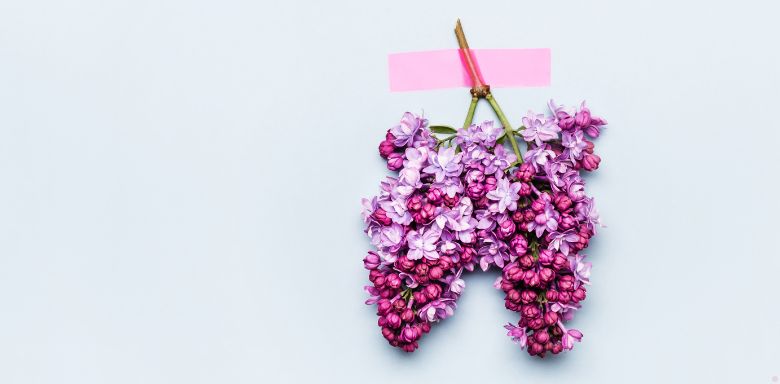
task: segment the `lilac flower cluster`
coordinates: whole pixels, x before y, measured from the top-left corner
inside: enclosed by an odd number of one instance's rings
[[[434,137],[425,118],[406,113],[399,124],[389,129],[379,148],[380,155],[387,160],[387,168],[399,173],[382,181],[379,195],[363,201],[366,232],[377,250],[369,252],[364,261],[371,284],[365,288],[371,297],[365,303],[376,305],[382,334],[390,344],[409,352],[415,350],[422,335],[430,331],[431,325],[452,315],[465,285],[462,276],[464,270],[502,268],[502,273],[495,286],[505,291],[505,307],[520,314],[519,323],[507,325],[508,335],[532,355],[543,357],[548,352],[555,354],[572,348],[583,336],[578,330],[564,327],[586,296],[586,286],[589,282],[590,264],[582,253],[599,224],[592,198],[585,195],[580,170],[591,171],[599,167],[600,157],[594,154],[591,139],[598,137],[606,121],[592,115],[584,103],[577,109],[561,107],[551,102],[549,115],[528,113],[516,134],[527,142],[527,148],[521,160],[504,147],[505,129],[488,121],[455,131],[447,138]]]

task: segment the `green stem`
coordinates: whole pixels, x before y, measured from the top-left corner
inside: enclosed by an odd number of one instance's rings
[[[517,143],[515,139],[513,130],[511,125],[498,104],[490,91],[485,97],[491,106],[505,130],[505,134],[509,139],[514,152],[517,158],[517,164],[523,164],[523,159],[521,154]]]
[[[473,96],[470,103],[469,108],[466,119],[464,123],[463,128],[465,129],[469,128],[473,121],[476,107],[479,99],[475,96]]]

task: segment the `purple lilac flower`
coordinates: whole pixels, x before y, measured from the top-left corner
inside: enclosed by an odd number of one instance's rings
[[[570,269],[574,272],[574,276],[580,281],[585,284],[589,284],[590,282],[591,263],[583,261],[585,257],[585,255],[578,254],[576,255],[569,256],[570,265]]]
[[[518,191],[520,190],[521,186],[519,182],[511,183],[507,178],[503,178],[498,181],[497,188],[486,195],[491,200],[497,201],[496,212],[502,213],[506,210],[513,211],[517,209],[517,201],[519,197]]]
[[[546,231],[551,232],[557,230],[558,226],[558,220],[559,216],[558,212],[554,210],[553,206],[548,200],[544,206],[544,211],[536,215],[534,220],[528,223],[528,231],[535,231],[536,236],[539,237]]]
[[[587,146],[587,144],[584,140],[582,131],[575,131],[574,133],[566,132],[562,133],[562,145],[566,148],[565,152],[571,160],[573,162],[582,158],[583,152]]]
[[[493,123],[493,121],[486,121],[479,125],[479,131],[477,134],[477,136],[482,145],[489,147],[493,147],[504,132],[504,128]]]
[[[424,168],[423,171],[429,174],[434,174],[436,182],[442,182],[447,177],[455,177],[459,176],[462,170],[462,166],[460,163],[462,153],[455,154],[455,147],[442,148],[439,149],[438,153],[430,153],[430,165]]]
[[[427,120],[417,116],[407,111],[403,116],[399,124],[391,128],[390,131],[395,138],[394,145],[398,147],[411,146],[414,140],[415,135],[419,132],[420,129],[427,125]]]
[[[426,165],[428,158],[428,149],[424,147],[420,148],[407,148],[405,152],[405,159],[403,163],[403,168],[399,172],[399,181],[409,186],[419,187],[420,179],[420,170]]]
[[[453,315],[456,307],[455,299],[449,298],[441,298],[433,301],[427,304],[420,309],[420,317],[430,322],[436,322],[447,318],[448,317]]]
[[[416,260],[424,257],[428,259],[436,259],[440,257],[436,249],[436,243],[441,235],[441,230],[433,225],[427,229],[421,228],[419,231],[415,230],[410,231],[407,235],[407,241],[409,248],[407,255],[408,259]]]
[[[537,171],[543,167],[549,160],[555,158],[555,152],[551,150],[549,146],[545,144],[541,146],[535,147],[529,150],[523,155],[524,161],[529,162],[534,168]]]
[[[445,277],[445,281],[448,285],[449,290],[455,294],[460,295],[465,287],[465,280],[461,279],[461,275],[463,271],[463,268],[460,268],[456,274]]]
[[[579,237],[573,230],[569,230],[564,232],[559,232],[553,231],[547,236],[549,243],[548,249],[555,250],[559,251],[565,255],[569,255],[570,250],[573,244],[577,243],[579,241]]]
[[[387,217],[391,219],[395,224],[409,225],[412,220],[412,215],[408,211],[406,206],[406,202],[405,198],[394,198],[394,199],[383,201],[379,203],[380,207],[386,212]]]
[[[379,244],[375,244],[378,248],[383,249],[389,252],[396,252],[401,246],[404,239],[404,227],[396,223],[394,223],[389,226],[381,228],[379,239]]]
[[[535,114],[530,110],[527,115],[522,120],[523,124],[525,128],[520,132],[525,141],[530,142],[534,142],[538,146],[545,142],[557,139],[558,137],[558,133],[562,130],[555,124],[555,120],[546,118],[543,114]]]
[[[509,332],[506,334],[511,337],[514,342],[520,345],[521,348],[525,348],[527,344],[527,337],[525,328],[517,327],[510,323],[504,326]]]

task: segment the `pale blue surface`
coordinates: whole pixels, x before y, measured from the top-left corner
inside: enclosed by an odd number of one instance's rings
[[[352,2],[162,1],[2,1],[0,8],[0,383],[273,383],[296,382],[392,383],[768,383],[780,372],[780,310],[778,306],[778,110],[780,91],[777,7],[767,2],[598,1],[594,2]],[[385,172],[375,147],[404,111],[424,112],[433,123],[460,124],[468,106],[467,89],[391,94],[387,90],[386,53],[455,47],[452,26],[461,17],[472,46],[486,48],[551,47],[553,54],[553,87],[537,89],[497,89],[495,95],[515,125],[528,108],[543,109],[549,96],[568,105],[586,97],[594,112],[607,118],[611,126],[597,143],[603,167],[587,181],[607,225],[588,251],[594,263],[593,286],[575,324],[586,336],[573,352],[559,359],[530,359],[506,338],[502,324],[515,319],[491,285],[496,273],[471,274],[456,316],[434,330],[414,355],[404,355],[385,345],[372,310],[363,305],[366,276],[360,261],[370,244],[362,235],[359,198],[373,194]],[[477,118],[493,118],[483,104]]]

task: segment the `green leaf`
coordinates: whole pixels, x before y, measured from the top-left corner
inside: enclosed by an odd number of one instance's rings
[[[503,145],[506,140],[506,134],[502,134],[496,141],[497,144],[499,145]]]
[[[456,134],[457,130],[454,128],[449,126],[441,125],[431,125],[433,126],[429,126],[429,128],[432,132],[436,133],[445,134]]]

